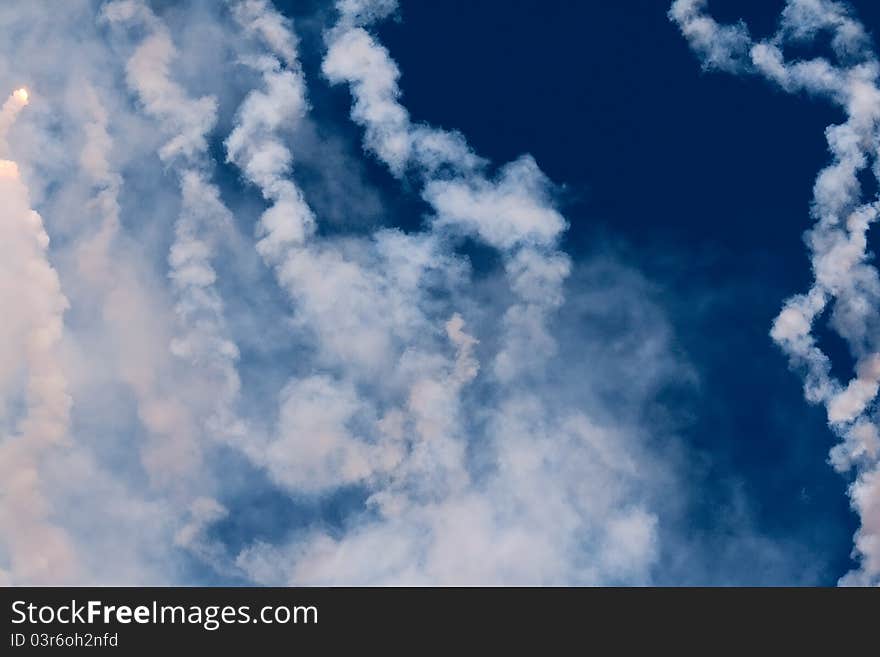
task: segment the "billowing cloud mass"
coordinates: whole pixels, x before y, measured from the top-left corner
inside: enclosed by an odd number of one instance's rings
[[[692,583],[701,548],[683,529],[694,477],[676,439],[675,409],[662,409],[665,392],[697,378],[646,280],[607,249],[590,255],[566,254],[562,193],[531,154],[496,163],[473,149],[465,135],[418,120],[406,107],[402,71],[379,37],[379,23],[399,11],[396,0],[338,0],[296,24],[267,0],[161,2],[72,0],[46,5],[24,0],[0,3],[0,85],[11,94],[0,113],[0,305],[0,581],[5,584],[648,584],[664,564],[689,562]],[[869,581],[877,574],[878,436],[870,413],[880,380],[880,359],[872,349],[876,272],[865,263],[865,233],[877,210],[858,199],[857,173],[873,163],[875,66],[857,22],[831,2],[791,2],[775,39],[754,44],[744,26],[722,27],[704,14],[701,2],[677,2],[672,13],[709,67],[765,73],[785,88],[826,95],[845,106],[851,119],[828,133],[837,161],[817,182],[816,213],[821,222],[811,238],[817,281],[813,291],[788,303],[773,332],[807,377],[809,398],[823,402],[845,441],[832,455],[835,465],[860,468],[851,496],[864,521],[858,540],[864,569],[852,581]],[[849,385],[837,384],[811,332],[812,320],[834,301],[832,322],[859,355],[858,374]],[[830,28],[838,63],[785,61],[781,46]]]
[[[787,0],[775,34],[764,40],[752,39],[745,24],[720,25],[707,14],[707,0],[676,0],[669,13],[707,69],[761,76],[785,91],[824,97],[845,111],[846,122],[828,127],[825,134],[833,160],[816,178],[811,211],[816,223],[806,236],[815,279],[809,291],[789,298],[773,324],[771,335],[788,356],[792,366],[803,375],[806,400],[825,405],[829,423],[842,442],[831,450],[830,462],[841,473],[855,468],[857,474],[849,490],[852,503],[862,521],[855,538],[855,553],[862,567],[843,578],[843,584],[880,584],[880,438],[875,400],[880,389],[880,277],[868,254],[867,231],[880,215],[880,204],[863,191],[860,175],[867,171],[880,180],[880,161],[877,156],[880,131],[880,64],[863,27],[843,3],[830,0]],[[819,343],[813,327],[824,313],[832,330],[845,341],[856,361],[854,376],[849,382],[839,382],[832,374],[831,360]],[[808,59],[786,56],[786,46],[817,44],[821,35],[830,36],[830,53]]]

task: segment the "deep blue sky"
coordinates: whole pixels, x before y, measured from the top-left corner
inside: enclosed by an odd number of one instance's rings
[[[801,234],[810,224],[808,208],[814,176],[827,162],[824,127],[843,118],[834,108],[813,100],[783,94],[759,80],[704,72],[675,27],[666,19],[667,0],[585,1],[401,0],[400,21],[383,23],[379,35],[401,68],[404,102],[416,120],[462,131],[476,151],[500,163],[530,152],[553,181],[564,187],[565,213],[571,224],[567,249],[580,258],[609,248],[657,284],[660,298],[674,325],[679,345],[698,369],[701,384],[684,401],[690,418],[680,430],[701,466],[703,494],[690,515],[694,535],[724,533],[735,506],[731,491],[739,491],[758,532],[812,559],[802,576],[832,585],[850,566],[851,537],[856,525],[845,495],[846,482],[824,462],[834,438],[826,427],[823,412],[804,403],[799,381],[767,334],[784,298],[806,289],[811,278]],[[783,2],[776,0],[711,0],[711,12],[721,21],[745,19],[757,37],[770,33]],[[418,212],[418,200],[403,195],[380,167],[369,166],[368,176],[402,207]],[[851,3],[872,34],[880,27],[880,5],[866,0]],[[773,581],[775,564],[754,558],[744,580]],[[316,87],[316,103],[323,92],[342,116],[348,111],[347,91]],[[305,59],[307,72],[314,74],[315,63]],[[749,565],[750,554],[734,556]],[[840,347],[829,341],[826,347],[836,353]],[[294,15],[312,11],[299,5]]]

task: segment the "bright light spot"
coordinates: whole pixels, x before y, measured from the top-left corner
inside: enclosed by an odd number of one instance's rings
[[[7,160],[0,160],[0,178],[18,178],[19,173],[18,168],[15,162]]]
[[[24,104],[28,103],[29,96],[28,92],[26,88],[21,88],[14,91],[13,96],[20,102]]]

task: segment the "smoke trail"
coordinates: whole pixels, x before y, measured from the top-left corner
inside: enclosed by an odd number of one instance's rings
[[[281,134],[301,120],[308,106],[300,67],[278,43],[295,44],[296,38],[261,34],[258,25],[287,26],[266,1],[247,0],[234,6],[241,27],[274,55],[247,60],[261,76],[264,89],[251,92],[239,108],[237,124],[227,142],[228,156],[271,203],[258,224],[258,249],[292,299],[298,322],[314,351],[303,356],[320,373],[291,379],[282,393],[278,427],[262,461],[277,482],[295,491],[320,492],[360,483],[370,492],[364,512],[341,537],[315,529],[294,545],[280,548],[258,543],[240,553],[237,564],[255,580],[322,583],[585,582],[642,580],[656,555],[656,518],[639,506],[617,505],[627,489],[616,477],[604,495],[593,495],[577,483],[631,472],[617,440],[574,409],[550,409],[539,386],[530,391],[526,374],[537,378],[556,348],[547,323],[563,299],[562,287],[571,265],[556,243],[567,223],[553,207],[550,183],[527,155],[491,173],[487,162],[472,152],[462,135],[412,123],[399,100],[396,65],[363,26],[395,10],[395,1],[345,0],[337,4],[341,19],[328,34],[323,73],[333,82],[348,82],[354,95],[353,119],[365,128],[365,144],[396,176],[414,175],[436,214],[426,230],[408,234],[385,228],[367,238],[322,236],[313,213],[289,176],[294,159]],[[501,345],[483,382],[476,356],[477,338],[466,332],[462,308],[474,303],[465,292],[469,270],[453,248],[464,237],[478,240],[500,251],[514,303],[501,313]],[[488,475],[473,472],[469,446],[492,464]],[[482,385],[481,413],[467,407],[466,390]],[[588,544],[592,558],[581,558]]]
[[[6,137],[22,108],[26,106],[28,102],[28,93],[25,88],[21,88],[14,91],[4,103],[0,112],[0,148],[4,152],[8,152],[8,146],[6,142]]]
[[[170,477],[185,492],[181,502],[188,507],[189,522],[177,532],[174,543],[219,569],[225,568],[222,549],[203,536],[208,524],[222,518],[226,512],[220,503],[204,494],[206,485],[192,476],[202,470],[205,435],[238,446],[249,431],[236,409],[241,385],[237,369],[239,350],[229,336],[224,315],[224,305],[216,286],[216,273],[212,265],[218,234],[232,226],[232,216],[220,198],[219,189],[211,182],[207,137],[216,124],[217,102],[213,97],[192,98],[171,76],[170,68],[177,53],[167,26],[144,4],[131,0],[123,0],[105,5],[101,15],[109,24],[146,29],[146,35],[126,62],[126,78],[129,88],[136,93],[147,115],[155,119],[168,139],[159,149],[159,159],[177,173],[181,192],[181,211],[174,228],[174,238],[168,257],[179,332],[171,341],[170,352],[196,369],[199,385],[208,395],[179,407],[179,400],[161,399],[141,412],[142,421],[156,434],[174,436],[175,440],[155,443],[145,455],[148,470]],[[194,407],[202,422],[191,429],[186,424],[187,406]]]
[[[253,90],[240,106],[238,124],[227,140],[228,159],[237,164],[271,204],[260,220],[258,250],[275,271],[316,337],[325,358],[346,370],[343,381],[324,376],[292,380],[283,392],[279,435],[261,460],[284,484],[309,490],[374,479],[396,470],[395,477],[403,477],[405,442],[399,423],[411,420],[422,445],[433,444],[435,473],[447,467],[461,475],[461,441],[453,417],[459,389],[476,375],[477,365],[472,354],[473,338],[464,331],[464,320],[457,314],[441,325],[448,344],[429,347],[414,338],[421,333],[436,333],[435,322],[406,302],[417,298],[426,272],[448,267],[435,235],[410,236],[383,230],[362,247],[378,251],[378,262],[364,262],[325,240],[315,241],[316,220],[295,183],[287,179],[293,157],[278,133],[303,118],[308,106],[302,72],[289,47],[278,51],[279,31],[269,40],[259,26],[269,24],[285,27],[289,35],[282,43],[296,44],[292,30],[265,1],[252,0],[234,5],[234,14],[244,30],[275,54],[251,59],[250,64],[262,77],[265,91]],[[353,436],[346,425],[379,412],[373,401],[362,399],[356,385],[375,384],[375,373],[389,369],[410,382],[400,408],[386,409],[380,422],[361,429],[372,441]],[[304,436],[322,435],[320,450],[304,441]],[[450,361],[446,354],[450,342],[457,352]],[[292,462],[290,453],[300,453],[300,463]],[[429,467],[428,456],[424,453],[422,467]],[[395,363],[405,348],[406,360]]]
[[[325,35],[328,48],[321,69],[331,83],[347,82],[353,96],[352,119],[365,128],[365,145],[399,178],[411,173],[422,184],[422,196],[435,211],[428,234],[435,240],[453,236],[474,238],[501,252],[506,276],[515,299],[502,316],[499,344],[490,372],[500,389],[501,406],[486,414],[501,423],[507,404],[526,403],[536,418],[547,412],[535,396],[520,389],[524,377],[539,376],[556,347],[547,325],[552,312],[563,303],[562,287],[571,269],[568,257],[557,249],[558,238],[567,225],[550,200],[550,183],[529,155],[501,167],[493,177],[487,173],[488,162],[474,153],[461,134],[414,123],[400,100],[399,71],[389,54],[365,28],[396,9],[396,1],[338,2],[339,22]],[[440,395],[433,386],[421,382],[410,395],[410,408],[420,419],[415,422],[423,439],[418,445],[426,454],[416,453],[413,461],[426,470],[430,459],[449,464],[450,480],[465,490],[468,478],[459,449],[462,443],[453,441],[437,451],[438,435],[455,435],[459,429],[453,424],[445,426],[436,417],[457,418],[460,388],[443,383],[452,396]],[[506,445],[493,445],[503,462]]]
[[[880,447],[875,402],[880,384],[880,278],[867,253],[867,231],[880,215],[880,202],[865,199],[858,176],[867,169],[880,181],[880,80],[880,64],[862,25],[852,17],[844,4],[830,0],[788,0],[782,12],[777,32],[768,40],[754,41],[743,23],[722,26],[705,13],[706,0],[676,0],[669,13],[707,69],[761,75],[789,93],[805,92],[829,99],[844,110],[848,120],[825,131],[833,162],[819,174],[814,187],[812,213],[817,222],[806,236],[815,278],[809,291],[788,299],[772,326],[771,335],[788,356],[792,366],[803,374],[806,400],[826,406],[829,424],[843,442],[831,450],[830,461],[839,472],[856,467],[857,475],[848,492],[862,523],[854,541],[861,568],[843,578],[840,583],[880,584]],[[830,327],[845,340],[857,361],[855,377],[844,385],[832,376],[829,356],[822,351],[813,332],[814,322],[830,308]],[[785,58],[786,45],[810,43],[823,32],[831,37],[832,60],[822,57],[793,61]]]
[[[126,63],[126,79],[131,90],[136,93],[145,112],[158,122],[167,139],[159,150],[159,158],[177,173],[181,192],[181,211],[175,225],[175,237],[169,253],[170,277],[177,301],[175,308],[180,328],[170,347],[173,354],[196,367],[212,397],[205,421],[213,434],[226,440],[244,431],[234,409],[241,385],[235,365],[239,355],[237,347],[229,338],[225,323],[223,302],[215,286],[216,274],[212,264],[218,232],[232,224],[231,214],[221,201],[218,189],[211,181],[207,137],[216,123],[216,100],[212,97],[193,98],[171,77],[170,68],[177,53],[167,28],[145,4],[131,0],[108,3],[102,10],[102,17],[111,24],[146,29],[146,35]],[[157,453],[151,456],[160,471],[186,463],[191,470],[198,470],[202,449],[196,434],[185,434],[166,447],[177,452],[183,451],[187,459],[174,458],[174,462],[166,463],[167,449],[160,445]],[[175,413],[174,404],[160,402],[154,418],[149,412],[144,420],[155,429],[172,429],[178,421],[163,411]],[[184,446],[179,445],[183,436],[190,442]]]
[[[58,275],[47,259],[48,239],[40,215],[30,208],[29,194],[15,162],[3,158],[0,162],[0,214],[0,304],[4,309],[3,329],[0,337],[6,345],[21,348],[17,363],[11,369],[24,371],[26,383],[24,413],[13,435],[4,435],[0,444],[0,479],[3,483],[0,499],[0,526],[9,529],[0,535],[0,581],[6,584],[59,584],[71,581],[77,573],[77,558],[67,534],[53,522],[53,510],[42,489],[40,469],[44,460],[52,451],[65,447],[71,402],[58,352],[63,330],[63,315],[68,303],[62,292]],[[16,117],[28,102],[27,91],[20,89],[12,94],[0,111],[0,148],[6,150],[6,136]]]
[[[83,128],[85,141],[79,162],[95,191],[89,206],[97,211],[101,223],[96,233],[79,246],[78,260],[79,268],[91,282],[96,283],[110,279],[111,266],[109,259],[113,243],[120,231],[120,219],[119,193],[122,185],[122,177],[112,169],[109,160],[113,141],[108,131],[109,117],[93,85],[85,84],[79,90],[86,116]]]
[[[123,180],[111,163],[114,140],[110,132],[110,119],[98,93],[89,83],[79,89],[78,108],[84,112],[83,129],[85,140],[79,161],[93,194],[88,207],[97,214],[100,223],[94,232],[75,244],[75,260],[77,271],[88,285],[90,298],[99,304],[101,321],[109,336],[121,380],[135,395],[138,418],[147,431],[149,443],[141,447],[141,460],[164,502],[170,496],[169,513],[179,527],[173,543],[204,559],[208,549],[193,528],[204,522],[204,509],[219,506],[215,500],[195,496],[203,492],[207,484],[199,476],[201,467],[199,422],[178,386],[170,387],[169,382],[180,382],[178,358],[170,351],[171,337],[163,327],[166,317],[155,317],[157,304],[142,280],[120,222],[120,196]]]
[[[250,0],[234,5],[234,17],[251,38],[259,38],[275,51],[277,56],[266,55],[249,60],[249,65],[261,75],[266,91],[254,90],[246,97],[238,111],[239,122],[225,142],[228,161],[236,163],[250,182],[257,185],[271,206],[261,217],[258,232],[261,238],[257,246],[259,253],[271,264],[280,265],[289,250],[303,244],[315,230],[315,219],[299,188],[285,177],[291,166],[292,154],[276,134],[282,127],[298,121],[303,117],[307,108],[304,79],[296,55],[296,40],[282,18],[262,0]]]
[[[267,53],[243,61],[261,77],[263,90],[255,89],[246,96],[237,113],[238,122],[226,141],[227,160],[237,165],[247,180],[259,188],[269,206],[259,219],[257,249],[310,326],[325,353],[349,362],[349,372],[358,370],[356,365],[375,358],[378,346],[386,343],[388,318],[377,315],[388,302],[377,275],[330,246],[313,243],[317,222],[298,185],[288,178],[293,158],[280,133],[295,126],[308,110],[304,77],[296,55],[296,39],[291,25],[264,0],[247,0],[232,4],[233,15],[245,34]],[[324,374],[291,380],[282,392],[279,429],[270,442],[260,445],[251,440],[246,452],[282,485],[312,491],[368,480],[400,461],[400,439],[383,435],[380,429],[377,440],[368,443],[347,428],[354,418],[373,415],[374,410],[361,398],[351,383]],[[349,304],[339,302],[345,285],[358,288],[360,299]],[[341,311],[350,316],[341,327]]]
[[[529,155],[503,166],[493,179],[484,172],[487,163],[472,151],[460,134],[413,123],[407,111],[400,103],[399,70],[386,51],[364,27],[394,10],[396,3],[388,0],[338,1],[339,23],[327,33],[328,51],[323,63],[323,73],[333,83],[347,82],[354,98],[351,117],[365,128],[365,145],[399,177],[410,171],[423,181],[423,198],[435,209],[434,228],[478,239],[503,253],[509,284],[520,300],[509,308],[504,318],[505,343],[493,362],[493,371],[500,381],[511,381],[518,376],[541,367],[542,360],[554,353],[555,345],[545,326],[550,314],[562,303],[562,286],[570,271],[570,259],[556,248],[559,237],[568,225],[550,201],[550,183]]]

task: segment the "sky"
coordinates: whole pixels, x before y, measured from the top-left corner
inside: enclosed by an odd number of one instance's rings
[[[867,585],[880,583],[880,446],[873,407],[880,380],[880,282],[873,264],[880,116],[876,47],[880,8],[865,0],[629,0],[625,2],[469,1],[70,0],[62,5],[21,0],[0,6],[0,81],[9,97],[0,114],[1,279],[0,382],[0,580],[3,584],[336,585]]]

